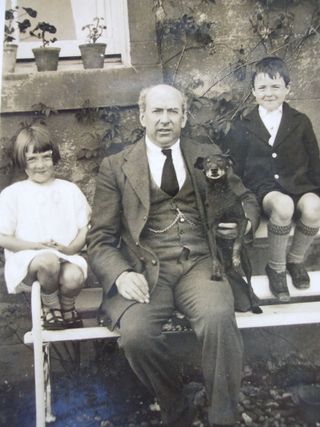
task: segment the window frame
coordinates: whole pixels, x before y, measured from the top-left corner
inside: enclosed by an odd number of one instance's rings
[[[127,0],[91,0],[91,4],[86,0],[70,0],[73,15],[75,19],[76,39],[59,39],[54,43],[49,46],[60,47],[61,50],[59,55],[60,59],[69,58],[80,58],[79,44],[87,43],[87,31],[82,31],[82,27],[91,22],[95,16],[104,17],[103,23],[107,26],[107,28],[97,42],[107,44],[106,55],[121,55],[121,62],[128,65],[130,61],[128,11],[127,4]],[[29,36],[27,41],[19,40],[19,32],[15,38],[18,44],[17,57],[18,61],[34,59],[32,49],[41,46],[41,41]],[[33,22],[38,22],[36,17]],[[47,20],[43,16],[42,20]]]

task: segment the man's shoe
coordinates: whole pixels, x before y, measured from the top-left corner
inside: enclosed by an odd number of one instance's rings
[[[290,299],[290,295],[288,289],[286,277],[286,271],[282,272],[278,272],[273,269],[267,264],[265,270],[269,280],[269,286],[272,293],[277,297],[280,302],[288,302]]]
[[[305,268],[304,263],[292,263],[288,262],[286,267],[292,279],[292,282],[294,286],[298,289],[306,289],[310,287],[310,279],[306,269]]]

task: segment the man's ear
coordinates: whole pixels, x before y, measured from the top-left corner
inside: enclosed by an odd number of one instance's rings
[[[139,118],[140,120],[141,125],[145,128],[145,114],[144,112],[140,112]]]
[[[195,168],[203,171],[204,169],[204,160],[206,160],[202,157],[198,157],[195,162],[194,165]]]
[[[181,128],[184,128],[186,124],[188,116],[186,110],[183,114],[182,122],[181,124]]]

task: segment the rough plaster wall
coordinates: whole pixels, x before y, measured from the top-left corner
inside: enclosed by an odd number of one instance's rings
[[[249,18],[255,9],[257,2],[250,0],[233,0],[229,1],[217,0],[215,4],[200,3],[189,0],[184,0],[179,2],[168,1],[164,3],[168,17],[177,19],[185,13],[193,16],[197,22],[203,20],[215,23],[212,34],[215,42],[215,52],[211,54],[205,50],[190,50],[185,53],[176,76],[176,82],[183,87],[188,87],[194,79],[200,78],[204,81],[204,85],[195,91],[199,95],[205,93],[210,86],[216,83],[208,95],[212,96],[231,91],[245,94],[251,91],[251,65],[247,67],[246,79],[242,82],[235,79],[233,73],[228,75],[231,69],[230,64],[234,64],[239,57],[239,49],[243,46],[247,55],[258,43],[257,35],[253,33]],[[320,69],[319,58],[320,50],[319,35],[307,39],[298,55],[297,50],[289,49],[286,54],[284,49],[276,50],[284,41],[276,40],[272,48],[268,44],[266,50],[261,43],[248,57],[251,62],[272,54],[277,54],[285,58],[290,68],[292,83],[289,98],[293,106],[307,113],[310,117],[314,125],[319,140],[320,138],[320,126],[318,118],[320,87],[319,73]],[[310,23],[312,14],[315,8],[315,1],[301,1],[294,5],[290,4],[289,11],[295,14],[294,27],[295,38],[303,35]],[[166,51],[164,55],[165,62],[177,51],[178,39],[173,44],[170,40],[165,43]],[[269,16],[274,17],[285,11],[284,1],[275,1],[275,7]],[[172,78],[178,59],[169,62],[163,69]]]
[[[61,155],[61,160],[56,168],[57,176],[74,182],[81,188],[87,197],[90,203],[92,202],[95,188],[95,178],[102,158],[77,160],[77,155],[82,148],[90,148],[91,144],[88,134],[96,131],[100,132],[103,128],[103,124],[99,122],[87,124],[79,123],[76,118],[74,112],[69,111],[51,115],[46,121],[48,127],[54,139],[58,142]],[[137,108],[132,107],[122,110],[120,124],[121,136],[114,138],[115,145],[130,135],[131,130],[139,127]],[[31,122],[33,115],[17,115],[6,115],[6,117],[0,117],[0,128],[4,131],[3,135],[10,137],[16,134],[17,124],[24,121]],[[5,175],[0,176],[0,189],[12,182],[24,177],[25,176],[14,169]]]

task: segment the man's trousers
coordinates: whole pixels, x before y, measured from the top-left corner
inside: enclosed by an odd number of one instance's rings
[[[190,322],[198,342],[201,347],[203,375],[209,402],[209,424],[235,424],[237,413],[237,405],[241,379],[243,350],[242,339],[235,320],[233,295],[229,284],[224,281],[211,281],[212,271],[211,258],[205,256],[187,260],[166,262],[161,263],[159,281],[150,296],[150,303],[146,304],[137,303],[129,307],[120,320],[120,344],[132,368],[141,381],[155,394],[160,406],[163,423],[173,423],[186,409],[188,404],[183,392],[182,384],[176,364],[171,357],[166,335],[162,331],[162,326],[172,314],[174,308],[186,315]]]

